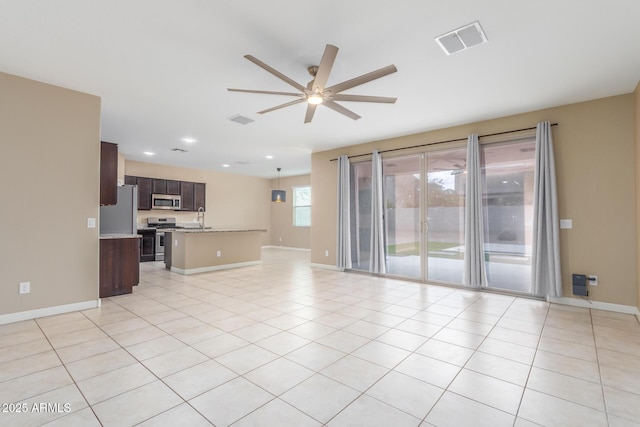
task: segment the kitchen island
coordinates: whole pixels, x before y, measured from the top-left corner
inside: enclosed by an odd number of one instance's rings
[[[268,231],[264,229],[179,229],[177,230],[165,231],[165,266],[170,270],[184,275],[218,270],[260,264],[261,262],[261,233]]]

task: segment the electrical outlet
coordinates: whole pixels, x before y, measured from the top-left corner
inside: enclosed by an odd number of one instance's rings
[[[327,250],[325,250],[325,257],[328,257],[329,255],[329,251]]]
[[[598,276],[593,275],[589,275],[591,276],[588,276],[589,285],[592,286],[598,286]]]
[[[30,282],[20,282],[19,287],[19,293],[22,294],[30,293]]]
[[[217,257],[221,257],[221,252],[219,249],[217,252]]]

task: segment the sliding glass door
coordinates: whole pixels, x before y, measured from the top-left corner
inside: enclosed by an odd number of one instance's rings
[[[464,213],[466,148],[455,148],[428,152],[409,156],[388,158],[383,161],[387,260],[387,273],[395,275],[424,280],[462,283],[464,263]]]
[[[417,279],[422,279],[422,244],[421,226],[422,222],[421,203],[421,155],[414,155],[410,156],[383,159],[385,222],[387,273]]]
[[[425,222],[426,238],[426,280],[448,282],[459,284],[463,283],[464,271],[464,229],[466,174],[466,148],[456,148],[426,153],[426,172],[425,176],[426,196],[424,205],[426,210]]]
[[[384,156],[383,163],[384,243],[386,250],[386,272],[390,275],[425,281],[462,284],[464,280],[466,175],[467,171],[466,145],[443,148],[434,147],[422,153],[402,156]],[[481,144],[481,160],[482,204],[484,228],[484,258],[488,282],[487,287],[531,294],[531,260],[535,150],[535,137],[506,142]],[[371,244],[371,190],[372,174],[371,161],[351,164],[351,250],[353,269],[369,271]]]
[[[489,287],[527,293],[531,293],[531,250],[532,246],[534,167],[535,169],[535,138],[505,143],[481,145],[483,180],[483,203],[485,263]]]

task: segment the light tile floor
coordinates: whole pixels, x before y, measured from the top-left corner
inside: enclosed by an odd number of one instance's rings
[[[562,306],[529,299],[309,268],[308,253],[266,248],[262,265],[190,276],[176,275],[164,269],[161,263],[142,263],[140,285],[129,295],[104,299],[100,308],[0,326],[0,426],[176,426],[316,426],[320,425],[405,426],[640,426],[640,326],[634,316]]]

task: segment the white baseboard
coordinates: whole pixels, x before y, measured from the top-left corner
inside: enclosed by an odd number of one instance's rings
[[[548,296],[546,301],[553,303],[578,307],[602,310],[634,315],[637,317],[640,316],[640,312],[637,307],[603,302],[595,301],[590,301],[582,299],[565,297],[552,297]]]
[[[171,266],[171,271],[181,274],[186,275],[208,272],[228,269],[235,268],[257,265],[261,264],[260,260],[255,261],[251,261],[229,264],[220,265],[189,269],[183,269]]]
[[[304,248],[289,247],[272,245],[266,245],[268,246],[263,246],[260,248],[265,249],[281,249],[297,251],[301,251],[310,252],[310,249]]]
[[[342,272],[343,270],[333,265],[320,264],[316,263],[312,263],[311,262],[310,267],[315,268],[317,268],[329,270]]]
[[[84,310],[95,308],[99,308],[101,304],[100,298],[96,300],[92,300],[81,302],[57,306],[19,312],[0,315],[0,325],[10,323],[39,318],[49,316]]]

